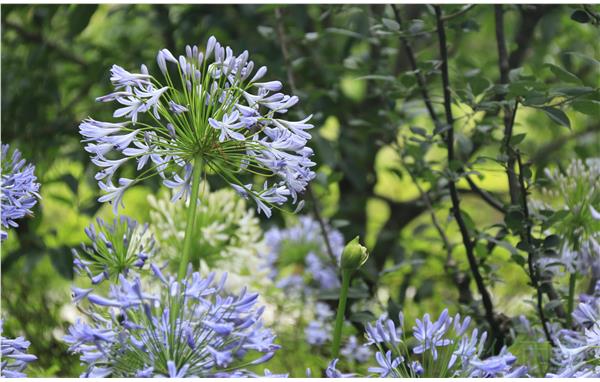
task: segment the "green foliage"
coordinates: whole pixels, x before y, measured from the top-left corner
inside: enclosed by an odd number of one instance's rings
[[[32,217],[26,218],[2,246],[2,312],[7,336],[25,335],[32,343],[30,351],[40,357],[29,374],[37,376],[76,376],[82,369],[60,340],[73,316],[68,292],[73,277],[71,249],[88,240],[82,230],[98,216],[112,221],[111,209],[96,202],[99,192],[76,126],[88,114],[110,121],[109,111],[94,102],[95,97],[109,93],[109,68],[114,63],[131,70],[144,63],[154,67],[156,51],[166,47],[175,53],[213,34],[237,51],[249,50],[255,62],[268,64],[270,79],[279,79],[302,100],[302,114],[314,114],[311,145],[318,170],[304,211],[311,213],[315,207],[349,238],[361,235],[369,252],[369,259],[357,274],[347,296],[354,328],[344,327],[344,335],[359,332],[365,322],[387,310],[393,318],[401,308],[408,323],[428,312],[436,315],[445,307],[474,316],[481,327],[487,326],[448,194],[448,184],[455,181],[461,198],[460,211],[473,242],[483,279],[494,298],[496,312],[509,316],[537,314],[528,272],[528,254],[556,253],[574,226],[586,226],[586,235],[598,226],[584,207],[579,215],[563,211],[564,197],[540,191],[548,184],[544,168],[563,169],[571,159],[600,157],[598,116],[600,109],[597,50],[599,16],[598,6],[534,5],[503,5],[508,58],[507,82],[500,82],[493,5],[443,5],[449,50],[449,72],[454,120],[454,161],[447,162],[446,136],[449,130],[442,103],[441,65],[435,16],[428,5],[398,5],[400,21],[390,5],[167,5],[152,4],[38,5],[2,5],[2,142],[16,146],[35,165],[43,196]],[[305,344],[298,320],[276,325],[283,350],[266,366],[274,372],[290,371],[293,376],[304,376],[305,367],[323,371],[330,355]],[[157,178],[125,194],[125,214],[143,222],[159,220],[159,206],[148,201],[161,189]],[[512,200],[506,174],[509,159],[518,153],[525,163],[514,172],[522,175],[528,199],[542,199],[546,206],[532,207],[528,218],[519,200]],[[508,336],[515,356],[539,360],[534,372],[541,377],[548,367],[547,346]],[[244,243],[196,241],[194,249],[214,267],[220,254]],[[217,200],[197,216],[199,229],[208,234],[221,216]],[[289,272],[311,248],[309,244],[293,248],[281,265]],[[567,292],[558,286],[559,301],[543,297],[551,322],[562,322],[554,313],[557,304],[562,304]],[[182,244],[177,235],[155,235],[176,253]],[[290,220],[281,212],[261,223],[263,229]],[[506,139],[504,122],[518,104],[512,135]],[[481,198],[471,183],[499,202],[495,208]],[[587,190],[583,180],[569,197],[578,201]],[[425,106],[421,82],[425,83],[435,120]],[[417,60],[413,69],[403,41],[409,42]],[[211,189],[217,193],[223,182],[208,174]],[[591,276],[581,276],[577,291],[584,291]],[[276,309],[297,311],[278,298]],[[337,293],[318,297],[335,305]],[[277,296],[277,287],[267,285],[265,295]],[[598,207],[598,198],[587,204]],[[459,280],[469,277],[465,287]]]

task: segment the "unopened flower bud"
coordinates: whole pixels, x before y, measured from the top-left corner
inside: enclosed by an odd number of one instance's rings
[[[346,244],[341,257],[341,266],[342,270],[351,271],[356,271],[367,261],[368,257],[367,248],[363,246],[359,243],[359,238],[357,235],[353,240]]]

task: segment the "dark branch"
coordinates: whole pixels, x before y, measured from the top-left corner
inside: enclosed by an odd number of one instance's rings
[[[513,69],[521,66],[528,50],[534,37],[535,28],[543,16],[552,10],[558,7],[558,5],[528,5],[519,7],[521,14],[521,22],[519,28],[515,34],[515,41],[517,48],[513,51],[511,53],[508,59],[509,68]]]
[[[502,213],[507,213],[502,203],[495,198],[488,192],[478,187],[469,176],[466,176],[466,179],[471,189],[482,198],[485,202],[498,211]]]
[[[476,259],[473,250],[473,242],[461,212],[460,207],[460,201],[454,180],[451,176],[448,182],[452,204],[452,211],[460,231],[471,271],[475,280],[478,290],[481,295],[485,311],[485,316],[490,328],[492,336],[495,340],[493,345],[497,353],[504,344],[504,336],[494,315],[494,310],[491,298],[487,290]],[[444,99],[444,106],[448,128],[446,135],[446,141],[448,161],[449,165],[454,159],[454,151],[453,147],[454,139],[454,130],[453,126],[454,122],[451,107],[450,85],[448,71],[448,57],[445,31],[441,7],[437,5],[434,5],[437,22],[437,29],[439,41],[439,46],[441,58],[441,69]]]
[[[411,69],[415,74],[418,85],[423,99],[431,118],[437,126],[438,118],[434,109],[426,87],[425,80],[421,71],[419,71],[416,61],[415,55],[412,49],[412,47],[408,39],[400,34],[400,40],[403,46],[411,67]],[[402,27],[402,21],[401,16],[395,4],[391,4],[397,23]]]
[[[543,304],[543,295],[542,290],[539,285],[539,273],[538,268],[536,265],[536,255],[533,246],[533,240],[531,232],[531,224],[527,199],[527,190],[525,184],[523,172],[523,166],[520,153],[518,151],[516,154],[519,171],[518,180],[519,180],[521,200],[521,207],[525,220],[526,229],[523,236],[527,244],[528,252],[528,262],[529,274],[532,284],[536,291],[537,297],[537,308],[545,336],[548,342],[554,347],[556,346],[549,332],[547,318],[546,320]]]

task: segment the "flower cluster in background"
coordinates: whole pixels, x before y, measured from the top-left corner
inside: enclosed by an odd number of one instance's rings
[[[260,82],[268,70],[263,66],[254,71],[254,65],[246,51],[235,57],[231,48],[222,46],[211,36],[203,52],[196,46],[187,46],[185,53],[177,58],[165,48],[158,52],[157,62],[161,72],[160,76],[151,75],[143,64],[139,73],[132,73],[114,64],[111,71],[111,79],[115,92],[97,99],[102,102],[116,101],[120,106],[112,115],[116,118],[124,118],[123,122],[104,122],[88,119],[81,123],[80,132],[87,144],[86,149],[92,156],[92,162],[101,169],[96,175],[100,188],[106,193],[98,200],[112,203],[116,212],[125,190],[158,172],[165,186],[177,190],[174,197],[187,199],[191,189],[193,171],[210,171],[219,176],[245,198],[251,198],[256,202],[258,210],[270,217],[272,205],[281,205],[290,199],[296,203],[315,173],[310,169],[315,163],[310,160],[313,152],[306,144],[311,137],[307,130],[314,127],[307,123],[310,117],[297,121],[283,120],[282,115],[298,102],[298,97],[281,93],[282,85],[279,81]],[[133,179],[118,176],[117,172],[126,162],[136,162],[139,174]],[[239,176],[240,172],[267,177],[262,187],[245,182]]]
[[[246,281],[259,280],[261,273],[258,255],[263,249],[262,232],[258,219],[253,210],[248,208],[247,203],[237,193],[230,189],[210,190],[205,182],[200,185],[202,192],[201,201],[197,204],[194,226],[197,233],[192,240],[192,254],[190,260],[195,269],[208,269],[224,271],[230,273],[229,284],[238,279],[238,285]],[[189,203],[182,200],[172,202],[168,194],[164,193],[159,198],[151,194],[148,198],[150,206],[150,228],[154,233],[160,248],[159,260],[164,261],[168,260],[171,266],[177,266],[182,249],[186,226],[185,219]]]
[[[7,338],[1,336],[3,329],[3,320],[0,320],[0,375],[4,378],[16,378],[27,377],[23,372],[27,365],[37,359],[36,355],[27,354],[27,350],[30,345],[29,341],[22,337],[18,337],[14,339]]]
[[[19,150],[15,148],[10,154],[10,148],[8,144],[1,144],[1,181],[0,185],[1,199],[1,219],[2,227],[0,230],[0,240],[5,240],[8,236],[7,230],[12,227],[19,227],[16,221],[32,213],[32,209],[40,196],[38,193],[40,186],[34,173],[35,165],[28,163],[23,159]]]
[[[289,293],[296,295],[302,294],[306,296],[314,295],[317,291],[338,288],[340,284],[338,273],[339,260],[344,247],[344,239],[340,232],[327,226],[328,238],[334,259],[329,254],[318,222],[309,216],[301,216],[296,225],[283,229],[276,227],[272,228],[265,233],[265,243],[268,251],[263,255],[265,267],[269,270],[269,277],[276,282],[277,286]]]
[[[561,218],[554,228],[559,236],[564,238],[564,242],[560,250],[559,258],[545,257],[540,260],[545,270],[554,273],[560,272],[556,267],[559,263],[570,273],[588,274],[592,267],[600,267],[600,211],[600,168],[600,158],[589,158],[585,162],[578,159],[571,161],[564,171],[545,169],[549,184],[542,191],[542,199],[533,201],[533,206],[538,210],[563,211]],[[543,200],[551,200],[560,201],[556,206]]]

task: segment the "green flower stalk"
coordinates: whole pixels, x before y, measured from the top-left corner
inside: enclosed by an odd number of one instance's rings
[[[354,273],[364,265],[368,258],[367,248],[363,246],[359,243],[359,237],[357,236],[345,246],[341,259],[341,270],[342,282],[333,338],[332,354],[334,359],[339,357],[342,330],[349,288],[351,279]]]

